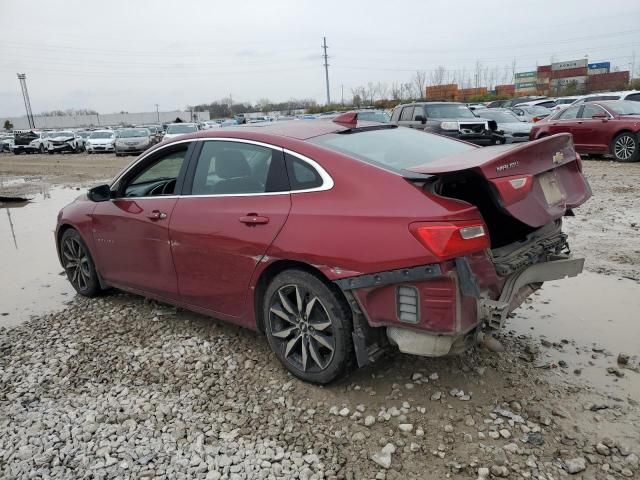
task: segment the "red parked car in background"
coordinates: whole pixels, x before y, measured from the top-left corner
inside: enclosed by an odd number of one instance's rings
[[[497,342],[489,336],[522,301],[545,281],[579,274],[584,260],[569,257],[566,235],[561,231],[561,219],[591,195],[569,135],[558,135],[517,146],[484,148],[403,127],[358,121],[354,112],[330,120],[281,122],[205,131],[162,142],[143,154],[108,185],[97,186],[60,211],[55,235],[60,259],[74,288],[82,295],[93,296],[109,285],[262,331],[279,359],[295,375],[310,382],[327,383],[346,371],[354,359],[361,366],[372,362],[391,344],[408,353],[431,356],[460,353],[483,339],[488,346]]]
[[[633,101],[595,101],[587,103],[581,103],[562,110],[534,125],[530,133],[530,139],[534,140],[558,133],[571,133],[576,151],[581,154],[599,155],[612,154],[616,160],[624,162],[632,162],[640,160],[640,150],[638,133],[640,132],[640,103]]]

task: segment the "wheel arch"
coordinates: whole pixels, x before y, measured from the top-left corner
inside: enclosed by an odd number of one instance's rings
[[[275,261],[266,267],[260,274],[255,284],[253,299],[253,305],[256,328],[260,332],[264,333],[263,303],[264,299],[264,295],[271,281],[280,273],[286,270],[299,270],[304,271],[314,276],[323,282],[336,296],[340,302],[343,302],[349,312],[351,312],[348,301],[340,288],[333,282],[318,268],[309,264],[300,261],[284,259]]]
[[[637,137],[640,141],[640,133],[632,131],[632,130],[626,127],[622,127],[621,129],[617,131],[613,134],[609,143],[609,152],[613,154],[613,148],[612,148],[616,138],[620,135],[626,133],[630,134]]]

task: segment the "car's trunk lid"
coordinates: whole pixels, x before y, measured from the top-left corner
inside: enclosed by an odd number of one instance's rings
[[[446,157],[430,163],[409,169],[415,173],[429,174],[444,178],[470,174],[484,178],[489,188],[485,190],[504,212],[531,227],[540,227],[560,218],[570,210],[585,202],[592,194],[588,183],[582,174],[580,160],[575,151],[570,134],[559,134],[553,136],[515,146],[478,148],[457,156]],[[476,203],[472,199],[464,198],[472,203]]]

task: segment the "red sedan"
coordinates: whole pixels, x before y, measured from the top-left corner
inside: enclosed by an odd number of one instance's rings
[[[496,346],[490,332],[500,328],[507,315],[544,281],[579,274],[584,259],[570,259],[560,220],[591,195],[568,134],[516,146],[482,148],[443,137],[396,126],[359,122],[354,112],[329,121],[294,121],[206,131],[163,142],[143,154],[110,184],[95,187],[59,212],[56,237],[60,259],[74,288],[87,297],[113,286],[262,331],[279,359],[294,375],[311,382],[328,383],[355,362],[362,366],[374,361],[390,344],[408,353],[431,356],[459,353],[480,341]]]
[[[598,155],[609,154],[613,155],[616,160],[624,162],[632,162],[640,160],[640,149],[638,135],[640,131],[640,103],[633,101],[598,101],[594,102],[582,103],[562,110],[538,123],[533,126],[530,133],[530,139],[537,139],[558,133],[572,133],[576,151],[582,154]]]

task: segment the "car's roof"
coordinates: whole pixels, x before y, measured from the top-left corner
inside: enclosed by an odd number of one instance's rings
[[[325,120],[320,119],[312,121],[304,121],[294,120],[275,122],[268,122],[237,126],[227,127],[224,132],[233,132],[237,134],[264,134],[287,137],[296,139],[303,140],[330,133],[335,133],[349,129],[329,119]],[[222,132],[206,130],[193,135],[196,137],[208,137],[225,136]],[[377,123],[369,122],[359,122],[358,127],[364,123],[368,123],[372,125],[377,125]]]

